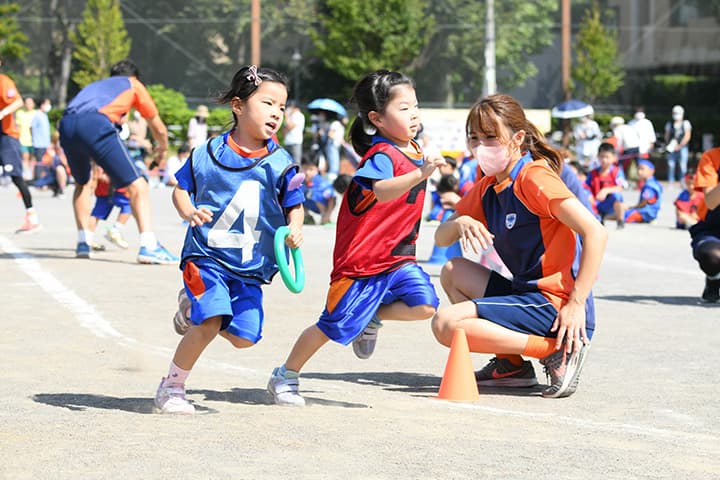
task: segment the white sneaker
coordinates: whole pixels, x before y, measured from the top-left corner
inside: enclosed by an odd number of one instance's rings
[[[352,342],[354,354],[361,359],[369,359],[373,353],[377,342],[378,330],[384,325],[375,317],[374,317],[362,333],[355,338]]]
[[[173,323],[175,331],[180,335],[184,335],[191,326],[193,325],[190,319],[191,307],[191,302],[186,293],[185,289],[183,287],[178,294],[178,309],[173,318]]]
[[[267,388],[268,392],[273,396],[274,401],[277,405],[290,406],[305,406],[305,399],[299,393],[299,375],[295,372],[286,371],[284,376],[279,374],[279,367],[274,369],[268,383]]]
[[[105,235],[105,238],[120,248],[125,249],[129,249],[129,244],[123,237],[120,231],[110,228],[112,229],[108,229]]]
[[[160,413],[167,414],[180,414],[191,415],[195,413],[195,408],[186,398],[185,389],[184,385],[164,385],[166,379],[164,377],[160,383],[155,396],[154,403]]]

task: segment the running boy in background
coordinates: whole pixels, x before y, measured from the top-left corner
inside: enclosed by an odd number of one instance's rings
[[[73,198],[73,207],[78,238],[76,249],[76,258],[90,258],[90,245],[94,238],[88,228],[92,199],[92,189],[88,184],[91,174],[91,160],[103,168],[116,188],[127,187],[133,212],[140,235],[140,249],[137,256],[137,262],[145,264],[174,264],[179,260],[159,243],[151,227],[151,208],[148,183],[134,162],[120,136],[121,126],[131,108],[136,108],[144,118],[148,119],[148,126],[156,143],[155,162],[162,165],[168,146],[167,128],[160,118],[156,105],[145,87],[139,80],[139,68],[128,60],[124,60],[111,67],[111,77],[93,82],[85,87],[75,96],[66,109],[59,125],[61,143],[67,155],[72,174],[76,182]]]
[[[274,369],[267,386],[276,404],[302,406],[306,403],[299,391],[299,372],[308,360],[329,340],[345,345],[352,342],[355,355],[363,360],[373,355],[381,320],[420,320],[430,318],[437,308],[439,301],[429,277],[416,263],[415,246],[422,214],[427,179],[444,160],[440,154],[427,159],[414,139],[421,123],[413,80],[400,73],[380,69],[368,75],[356,84],[353,95],[359,113],[351,128],[350,135],[355,151],[363,156],[352,182],[343,198],[338,216],[330,286],[326,306],[317,323],[309,327],[301,334],[283,365]]]
[[[622,192],[626,183],[623,170],[618,164],[615,149],[611,143],[602,143],[598,150],[598,160],[600,164],[598,168],[591,171],[587,178],[587,183],[595,200],[595,206],[602,221],[610,216],[617,220],[617,228],[621,230],[624,226],[624,209]]]
[[[274,238],[277,228],[288,224],[291,232],[284,242],[293,249],[302,245],[303,206],[302,179],[291,155],[272,140],[282,124],[288,91],[286,78],[275,71],[253,66],[241,67],[234,76],[228,91],[218,101],[229,105],[235,122],[231,130],[210,140],[207,148],[195,148],[190,158],[175,174],[178,182],[173,192],[173,202],[181,218],[189,223],[182,254],[184,290],[180,294],[180,308],[175,317],[176,330],[184,334],[177,347],[167,375],[161,381],[153,401],[161,413],[192,414],[196,410],[185,396],[185,382],[200,355],[218,334],[237,348],[251,347],[260,340],[264,318],[261,286],[269,283],[278,271],[274,251]],[[191,304],[189,320],[184,317]],[[178,320],[188,322],[179,326]]]
[[[38,217],[32,201],[32,196],[23,175],[23,154],[20,141],[20,133],[16,123],[14,114],[23,104],[23,100],[13,80],[4,74],[0,74],[0,169],[0,174],[9,176],[21,195],[26,210],[25,221],[15,233],[33,232],[41,228]],[[4,61],[0,56],[0,67]]]
[[[642,184],[638,202],[635,206],[629,207],[624,214],[624,221],[627,223],[649,223],[653,221],[657,218],[661,206],[663,189],[659,182],[654,178],[655,169],[654,165],[651,161],[644,159],[639,159],[637,162],[638,168],[637,172],[639,180]]]
[[[117,218],[112,227],[108,228],[105,234],[105,238],[120,248],[125,249],[129,248],[129,243],[123,238],[122,231],[132,213],[128,194],[125,188],[114,189],[108,176],[101,167],[95,165],[93,174],[96,179],[96,186],[94,191],[96,199],[94,208],[93,208],[88,226],[89,230],[94,233],[100,220],[107,220],[113,208],[118,206],[119,212]],[[94,241],[91,244],[91,248],[96,251],[105,251],[105,246]]]
[[[320,215],[320,224],[325,225],[331,223],[331,217],[336,205],[335,191],[332,183],[327,180],[320,174],[317,156],[304,155],[302,159],[302,171],[305,176],[304,180],[303,189],[305,197],[304,207],[305,211],[305,224],[315,224],[315,220],[310,212]]]
[[[675,200],[674,204],[676,208],[676,229],[687,229],[695,224],[700,220],[699,209],[704,200],[704,193],[701,191],[695,191],[694,186],[695,174],[694,170],[689,170],[684,179],[684,188]]]
[[[548,145],[539,130],[528,121],[520,104],[509,95],[495,94],[481,100],[471,107],[466,124],[468,142],[485,175],[456,206],[456,213],[436,229],[435,244],[445,247],[459,240],[468,251],[478,252],[492,244],[513,276],[512,281],[464,257],[454,257],[442,269],[440,281],[453,305],[438,309],[432,323],[433,334],[442,345],[450,346],[456,328],[464,328],[471,352],[496,354],[490,363],[475,375],[479,385],[523,387],[538,384],[533,367],[523,356],[538,358],[551,381],[541,394],[550,398],[567,397],[575,392],[595,327],[595,313],[591,288],[598,275],[608,233],[559,178],[564,159],[560,153]]]

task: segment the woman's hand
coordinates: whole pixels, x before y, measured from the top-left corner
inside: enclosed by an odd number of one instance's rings
[[[585,303],[580,304],[576,301],[571,299],[568,303],[561,308],[551,328],[552,333],[557,331],[556,350],[560,350],[564,341],[567,354],[573,351],[578,352],[583,345],[589,343],[589,339],[586,330],[586,322]]]
[[[458,230],[459,239],[464,250],[468,251],[472,250],[474,253],[479,254],[481,249],[486,250],[493,242],[494,237],[481,222],[469,216],[465,215],[457,217],[454,221]]]

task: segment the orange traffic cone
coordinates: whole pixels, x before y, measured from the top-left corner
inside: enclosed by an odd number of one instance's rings
[[[444,400],[460,402],[470,402],[479,400],[479,393],[474,374],[466,335],[464,329],[458,328],[455,331],[452,341],[445,369],[437,398]]]

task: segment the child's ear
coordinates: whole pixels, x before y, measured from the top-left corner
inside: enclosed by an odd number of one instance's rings
[[[231,109],[235,114],[240,115],[242,114],[242,110],[244,105],[244,102],[238,97],[234,97],[231,101]]]

